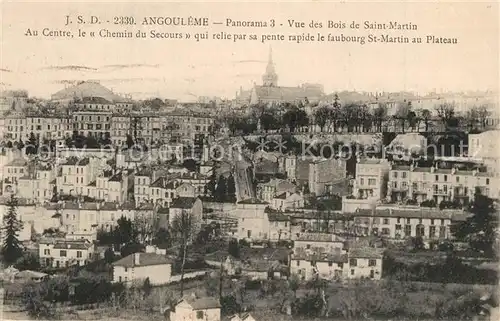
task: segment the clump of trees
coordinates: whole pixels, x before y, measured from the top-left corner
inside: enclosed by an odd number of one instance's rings
[[[209,181],[207,185],[207,191],[213,198],[217,202],[228,202],[232,203],[236,202],[236,193],[235,178],[231,173],[226,179],[222,174],[216,180],[216,175],[212,174]]]

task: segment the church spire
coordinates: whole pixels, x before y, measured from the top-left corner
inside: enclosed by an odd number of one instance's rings
[[[277,86],[277,82],[278,78],[277,74],[275,70],[272,55],[272,47],[270,47],[269,50],[269,54],[268,61],[266,69],[266,72],[262,77],[263,82],[263,86],[267,86],[272,87]]]

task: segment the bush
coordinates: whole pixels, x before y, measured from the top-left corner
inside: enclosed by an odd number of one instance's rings
[[[233,295],[229,295],[227,296],[223,296],[221,299],[221,313],[224,315],[231,315],[242,312],[241,311],[241,307],[234,296]]]
[[[250,243],[244,239],[240,239],[239,241],[239,245],[242,247],[250,247]]]

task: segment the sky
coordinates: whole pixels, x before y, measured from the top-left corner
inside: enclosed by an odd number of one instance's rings
[[[109,1],[103,4],[19,2],[2,2],[0,20],[2,26],[0,72],[2,89],[27,89],[30,95],[46,98],[63,88],[66,80],[97,80],[118,94],[130,94],[135,98],[156,97],[186,100],[193,100],[200,96],[214,96],[233,98],[239,88],[249,89],[254,83],[261,84],[270,46],[279,78],[278,85],[297,86],[303,83],[318,83],[323,85],[327,93],[349,90],[374,92],[387,91],[413,91],[422,93],[436,91],[495,90],[499,87],[499,8],[497,3],[477,3],[465,2],[443,3],[430,2],[406,3],[388,1],[375,3],[318,1],[279,3],[206,2],[202,3],[133,3]],[[238,20],[267,21],[274,19],[285,26],[289,18],[309,24],[312,19],[326,24],[327,20],[349,23],[356,21],[386,22],[396,20],[402,23],[410,22],[418,26],[418,31],[392,32],[393,35],[422,36],[431,35],[459,38],[458,45],[406,44],[355,44],[328,42],[295,43],[291,42],[229,41],[204,40],[126,39],[93,38],[53,39],[45,37],[28,37],[23,35],[29,27],[40,31],[46,27],[55,30],[65,29],[65,15],[97,16],[103,19],[110,19],[114,16],[134,16],[139,24],[144,16],[185,17],[208,17],[210,21]],[[286,28],[235,29],[212,25],[208,31],[212,34],[224,31],[229,33],[284,34],[318,33],[310,28],[293,30]],[[371,32],[322,28],[322,34],[366,35]],[[105,25],[93,28],[132,31],[142,26],[133,27]],[[177,32],[180,28],[155,26],[149,30]],[[190,28],[184,31],[205,33],[205,29]],[[90,31],[91,26],[85,25],[81,29]],[[69,28],[76,33],[76,24]],[[385,33],[380,31],[370,31],[378,34]]]

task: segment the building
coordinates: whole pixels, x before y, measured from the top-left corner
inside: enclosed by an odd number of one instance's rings
[[[173,262],[169,259],[166,256],[154,253],[134,253],[113,263],[113,282],[123,282],[128,285],[131,285],[135,282],[143,282],[147,277],[152,285],[161,285],[169,283],[171,278]]]
[[[257,321],[248,313],[244,313],[240,314],[237,314],[230,317],[229,321]]]
[[[309,179],[308,184],[310,193],[313,193],[317,196],[321,196],[330,193],[339,182],[343,182],[347,176],[345,160],[339,159],[331,158],[329,159],[322,159],[309,163]]]
[[[382,271],[383,249],[374,248],[365,246],[366,247],[356,247],[348,249],[349,267],[348,278],[352,279],[367,278],[375,280],[380,280],[382,276]]]
[[[318,233],[304,233],[297,238],[294,242],[293,252],[290,257],[290,273],[297,275],[302,279],[307,280],[312,279],[317,274],[324,278],[331,279],[343,277],[344,266],[347,262],[347,256],[344,247],[344,240],[339,238],[332,234]]]
[[[353,193],[354,197],[362,199],[371,198],[379,200],[386,197],[388,176],[389,174],[390,166],[389,162],[383,159],[358,159],[356,166],[356,176],[354,184]]]
[[[45,239],[39,242],[39,252],[40,262],[42,266],[57,268],[68,267],[74,265],[83,266],[89,263],[95,259],[95,246],[87,240],[70,241],[70,240]]]
[[[263,183],[258,184],[257,190],[257,194],[259,198],[266,202],[271,203],[274,198],[278,195],[285,193],[295,193],[297,190],[297,186],[283,179],[272,178],[269,182]]]
[[[304,198],[302,193],[296,193],[284,192],[274,197],[271,202],[271,207],[276,210],[283,211],[299,209],[304,207]]]
[[[306,84],[296,87],[288,87],[278,86],[278,78],[273,61],[272,52],[270,49],[268,62],[265,73],[262,77],[262,86],[255,85],[252,89],[250,96],[250,104],[256,104],[260,103],[273,104],[283,102],[303,102],[307,103],[310,102],[318,102],[324,95],[323,86],[316,84]]]
[[[169,225],[173,222],[176,217],[180,217],[182,215],[190,215],[194,222],[196,229],[200,229],[203,218],[203,207],[201,199],[197,197],[179,197],[174,199],[169,209]]]
[[[190,297],[187,296],[178,302],[170,309],[164,313],[167,314],[170,321],[189,321],[193,320],[208,321],[221,321],[221,306],[218,300],[210,297],[198,298],[194,295]]]
[[[466,215],[461,210],[444,210],[421,208],[403,209],[393,208],[387,209],[359,209],[351,215],[354,217],[354,230],[357,235],[374,235],[394,239],[402,239],[412,237],[421,237],[425,240],[444,240],[452,237],[450,230],[452,222],[461,221],[466,219]]]
[[[408,166],[400,165],[393,165],[389,173],[387,199],[392,202],[398,202],[408,200],[413,200],[418,203],[428,200],[433,200],[437,205],[444,201],[456,201],[463,204],[469,203],[473,198],[475,193],[479,190],[482,194],[495,199],[500,197],[498,185],[498,175],[491,172],[482,172],[477,169],[471,170],[462,170],[454,168],[447,169],[437,168],[437,166],[429,167],[419,167],[412,165]]]
[[[269,236],[268,233],[269,228],[268,224],[267,215],[265,211],[269,203],[256,199],[248,199],[238,202],[235,212],[235,216],[238,217],[238,232],[237,234],[239,239],[256,240],[267,240]]]

